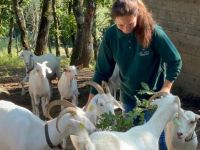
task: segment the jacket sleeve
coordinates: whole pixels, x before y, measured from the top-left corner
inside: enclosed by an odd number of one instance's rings
[[[181,57],[178,51],[175,46],[166,34],[162,29],[161,27],[156,26],[154,31],[153,38],[153,47],[157,52],[160,56],[162,60],[166,63],[166,79],[172,82],[176,79],[180,72],[182,66],[182,62]]]
[[[111,36],[109,36],[108,32],[106,32],[101,43],[99,48],[99,52],[96,63],[95,72],[93,77],[93,81],[99,83],[101,86],[101,81],[108,81],[108,80],[112,74],[114,69],[115,63],[114,59],[113,58],[113,54],[111,46]],[[93,88],[91,88],[91,93],[95,94],[98,92]]]

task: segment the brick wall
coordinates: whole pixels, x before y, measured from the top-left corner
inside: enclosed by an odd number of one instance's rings
[[[182,57],[183,63],[183,67],[180,75],[175,83],[175,87],[180,89],[186,94],[192,94],[200,97],[200,0],[144,0],[144,1],[148,8],[152,11],[154,19],[162,26],[177,48],[180,52]]]

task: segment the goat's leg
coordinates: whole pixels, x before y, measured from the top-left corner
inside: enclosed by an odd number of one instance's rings
[[[50,94],[49,99],[51,99],[53,94],[53,85],[51,81],[52,80],[48,80],[50,89]]]
[[[64,108],[64,107],[62,104],[60,108],[61,108],[61,112]],[[66,100],[65,99],[62,95],[60,99],[62,100]]]
[[[117,95],[117,89],[114,88],[113,91],[115,100],[117,97],[116,98]]]
[[[36,117],[37,115],[40,119],[39,106],[40,102],[40,98],[38,96],[34,96],[35,98],[35,111]]]
[[[72,98],[72,104],[75,104],[73,105],[78,106],[78,97],[77,99],[78,96],[77,95],[73,95]]]
[[[42,100],[42,108],[43,114],[46,118],[47,116],[47,106],[49,102],[49,99],[45,97],[43,97]]]
[[[35,102],[34,97],[32,93],[30,93],[31,100],[32,110],[33,113],[36,114],[35,106]]]
[[[24,86],[26,82],[28,82],[29,77],[28,73],[21,82],[22,83],[20,83],[22,87],[21,94],[21,95],[25,95],[26,93],[25,87]]]
[[[66,150],[67,146],[67,143],[65,137],[62,141],[62,149]]]
[[[67,147],[66,139],[64,138],[62,141],[62,149],[64,149],[65,150]],[[61,105],[61,112],[64,108],[65,107]],[[61,100],[64,100],[65,99],[62,95],[61,98]]]

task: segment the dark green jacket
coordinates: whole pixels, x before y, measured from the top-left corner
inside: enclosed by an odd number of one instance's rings
[[[124,94],[133,95],[140,89],[141,82],[147,83],[151,89],[155,90],[160,90],[163,84],[165,79],[170,81],[174,81],[177,77],[180,71],[182,64],[181,58],[178,51],[174,45],[160,26],[155,25],[154,30],[152,41],[149,47],[144,49],[137,41],[134,33],[129,34],[125,34],[118,29],[116,25],[112,25],[106,32],[100,46],[96,67],[94,76],[92,80],[100,84],[102,80],[108,81],[108,80],[112,73],[116,62],[119,67],[121,81],[121,90]],[[96,94],[96,90],[92,89],[91,93]]]

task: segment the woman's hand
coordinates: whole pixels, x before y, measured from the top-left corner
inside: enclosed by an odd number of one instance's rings
[[[173,82],[168,81],[170,80],[165,80],[164,84],[161,90],[159,91],[161,92],[165,92],[170,93],[173,83]]]

